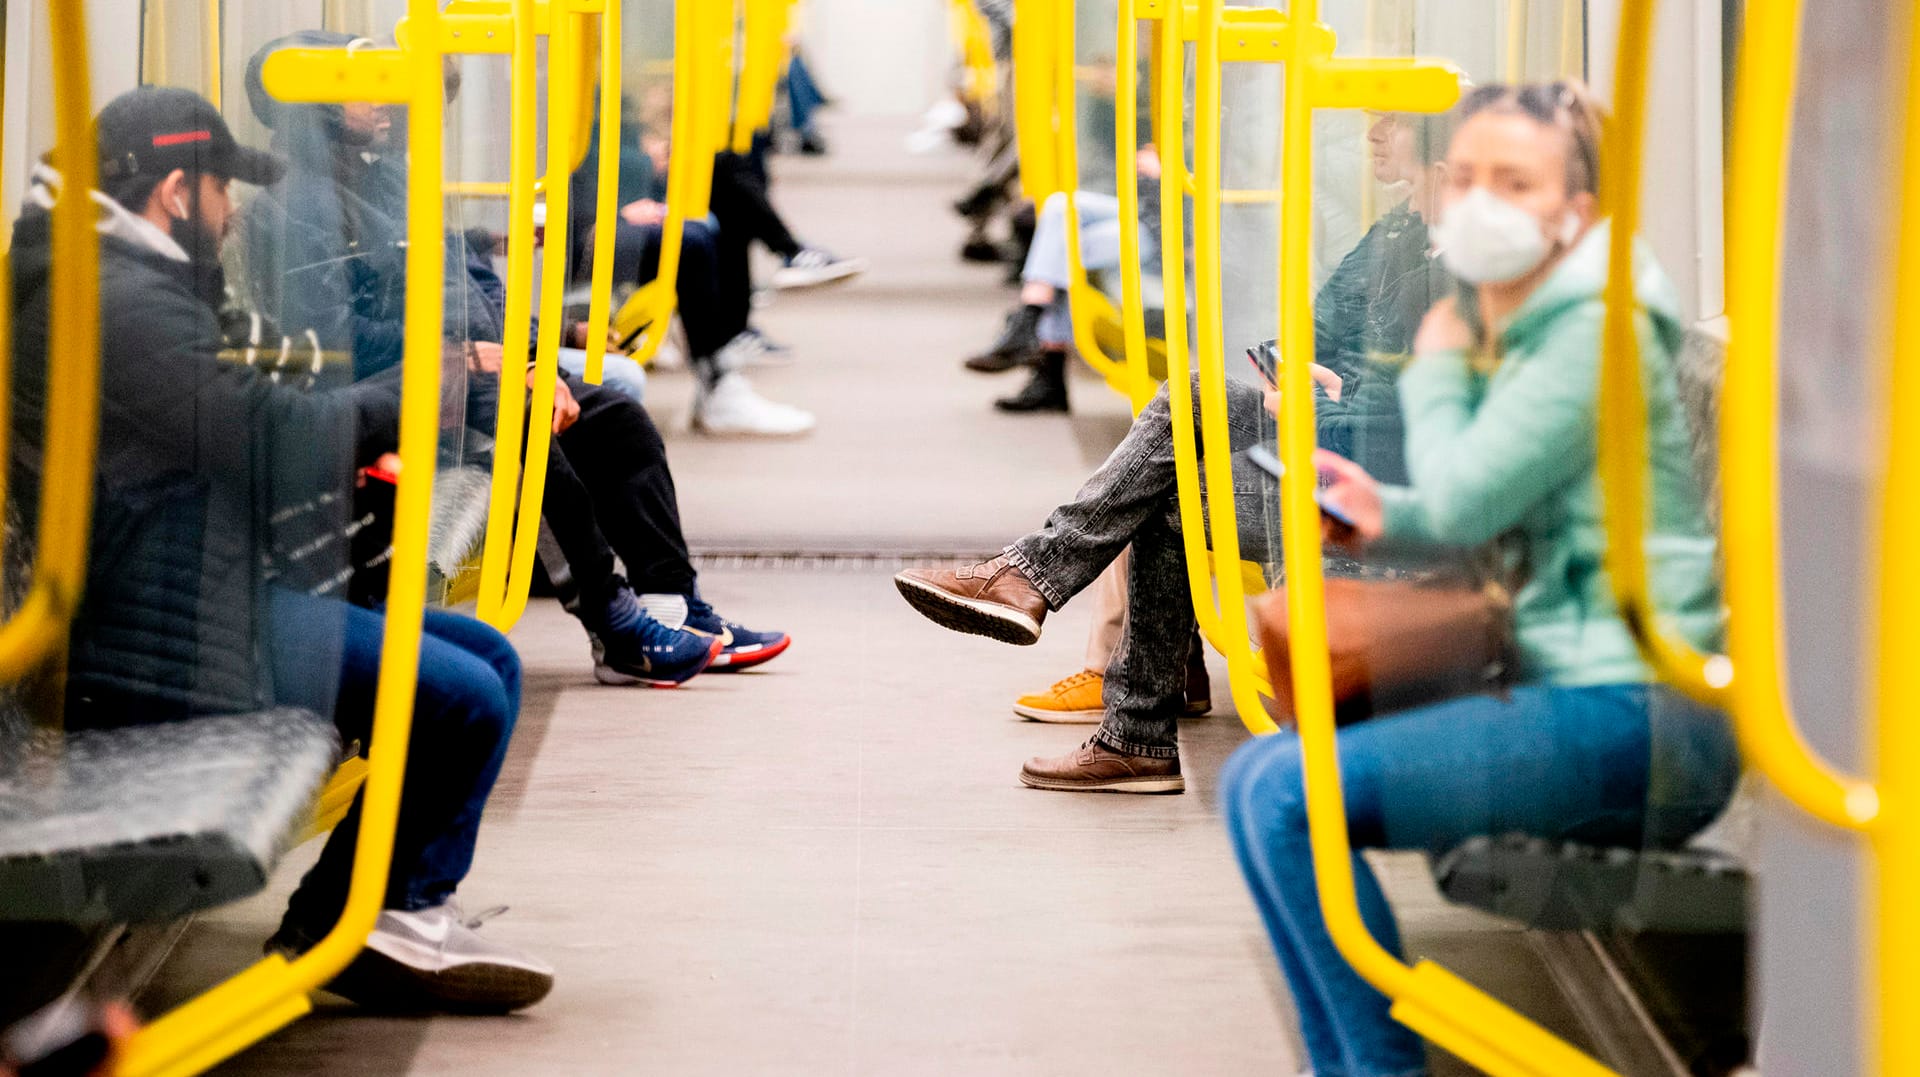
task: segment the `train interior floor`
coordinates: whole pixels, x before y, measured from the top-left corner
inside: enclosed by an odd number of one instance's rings
[[[1286,993],[1216,814],[1214,775],[1243,736],[1215,660],[1215,714],[1182,727],[1188,793],[1175,797],[1080,796],[1024,790],[1015,777],[1024,758],[1069,750],[1087,731],[1019,722],[1009,701],[1079,668],[1088,621],[1084,603],[1067,608],[1036,647],[1018,650],[941,631],[902,604],[887,577],[907,559],[986,553],[1039,522],[1109,450],[1126,426],[1125,404],[1090,378],[1076,382],[1073,418],[1002,416],[989,403],[1019,381],[964,373],[958,360],[990,339],[1011,296],[997,269],[957,261],[962,228],[946,207],[963,187],[972,161],[958,151],[908,156],[901,122],[838,118],[828,159],[777,158],[777,198],[810,241],[873,261],[865,278],[837,290],[781,295],[758,319],[798,354],[793,366],[753,373],[764,394],[816,411],[821,429],[793,443],[706,442],[684,432],[688,374],[655,374],[649,403],[669,437],[684,515],[710,597],[736,620],[791,630],[797,645],[763,672],[702,678],[676,692],[598,687],[582,630],[551,601],[539,600],[512,635],[527,665],[526,708],[462,898],[469,909],[510,905],[486,930],[557,965],[555,994],[519,1017],[412,1019],[367,1016],[324,994],[315,1013],[227,1063],[225,1073],[874,1073],[1296,1073],[1300,1068]],[[1382,859],[1411,945],[1577,1036],[1566,1008],[1517,929],[1442,903],[1417,856]],[[290,855],[266,893],[197,920],[147,993],[151,1006],[185,997],[253,957],[317,842]]]

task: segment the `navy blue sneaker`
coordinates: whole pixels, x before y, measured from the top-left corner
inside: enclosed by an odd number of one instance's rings
[[[744,670],[767,662],[784,652],[791,644],[791,638],[784,632],[759,632],[722,619],[713,608],[703,600],[696,597],[688,601],[685,629],[720,640],[723,646],[710,667],[715,672],[730,672]]]
[[[649,615],[640,605],[630,589],[624,586],[617,587],[597,622],[588,624],[597,681],[609,685],[643,684],[665,688],[676,687],[709,668],[723,648],[722,640],[693,631],[672,628]]]

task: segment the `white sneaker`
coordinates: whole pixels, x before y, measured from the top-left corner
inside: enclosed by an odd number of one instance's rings
[[[763,339],[750,331],[743,331],[732,338],[715,353],[715,362],[722,373],[732,373],[763,364],[766,354],[766,346]]]
[[[793,365],[794,359],[792,349],[786,345],[773,341],[756,328],[750,326],[724,345],[716,355],[716,360],[723,372],[729,372],[757,367],[780,367]]]
[[[846,279],[864,272],[868,266],[867,260],[860,258],[843,258],[823,249],[808,246],[801,249],[772,274],[771,281],[774,288],[784,290],[814,287]]]
[[[365,1006],[393,1010],[505,1013],[531,1006],[550,993],[555,972],[548,964],[478,933],[477,928],[485,920],[506,910],[502,907],[467,918],[453,901],[420,911],[382,910],[363,952],[326,988]]]
[[[715,436],[768,437],[789,437],[808,433],[816,424],[815,417],[806,411],[768,400],[758,394],[744,375],[722,368],[724,372],[712,389],[696,389],[691,426],[696,431]]]

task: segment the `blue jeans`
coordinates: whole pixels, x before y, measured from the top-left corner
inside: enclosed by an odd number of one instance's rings
[[[1725,717],[1662,688],[1636,685],[1571,688],[1527,684],[1506,698],[1467,697],[1383,717],[1341,730],[1337,744],[1343,792],[1354,848],[1446,850],[1471,835],[1513,832],[1616,846],[1674,847],[1710,822],[1732,794],[1740,765]],[[1311,863],[1299,738],[1290,732],[1244,744],[1223,770],[1220,795],[1232,842],[1289,984],[1315,1077],[1395,1077],[1427,1073],[1422,1039],[1389,1017],[1389,1000],[1358,977],[1336,950],[1323,922]],[[1377,880],[1357,851],[1352,864],[1362,916],[1380,945],[1400,953],[1398,930]]]
[[[646,371],[637,363],[621,355],[608,353],[603,361],[603,387],[617,391],[635,403],[644,403],[646,380]],[[558,350],[558,365],[560,369],[584,379],[587,353],[582,349],[562,348]]]
[[[520,705],[521,673],[517,654],[503,635],[477,620],[441,611],[426,611],[403,796],[395,837],[384,906],[413,911],[445,903],[469,870],[484,808],[505,757]],[[302,594],[276,592],[271,606],[276,701],[332,715],[344,741],[369,739],[385,619],[380,613]],[[361,811],[359,798],[330,836],[320,857],[290,898],[280,938],[296,945],[310,945],[330,930],[345,903]]]
[[[791,124],[794,131],[805,134],[812,130],[814,112],[824,104],[824,98],[813,79],[807,66],[800,54],[796,51],[791,54],[787,69],[786,82]]]

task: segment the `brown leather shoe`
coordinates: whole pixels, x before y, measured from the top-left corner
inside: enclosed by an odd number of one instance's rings
[[[1039,757],[1028,761],[1022,769],[1020,779],[1025,786],[1038,789],[1149,794],[1175,794],[1185,792],[1178,757],[1160,758],[1120,754],[1090,740],[1074,752],[1058,757]]]
[[[896,587],[913,607],[934,622],[957,632],[980,635],[1016,645],[1030,645],[1038,641],[1048,608],[1044,597],[1004,554],[994,559],[955,570],[939,569],[912,569],[895,575]]]

